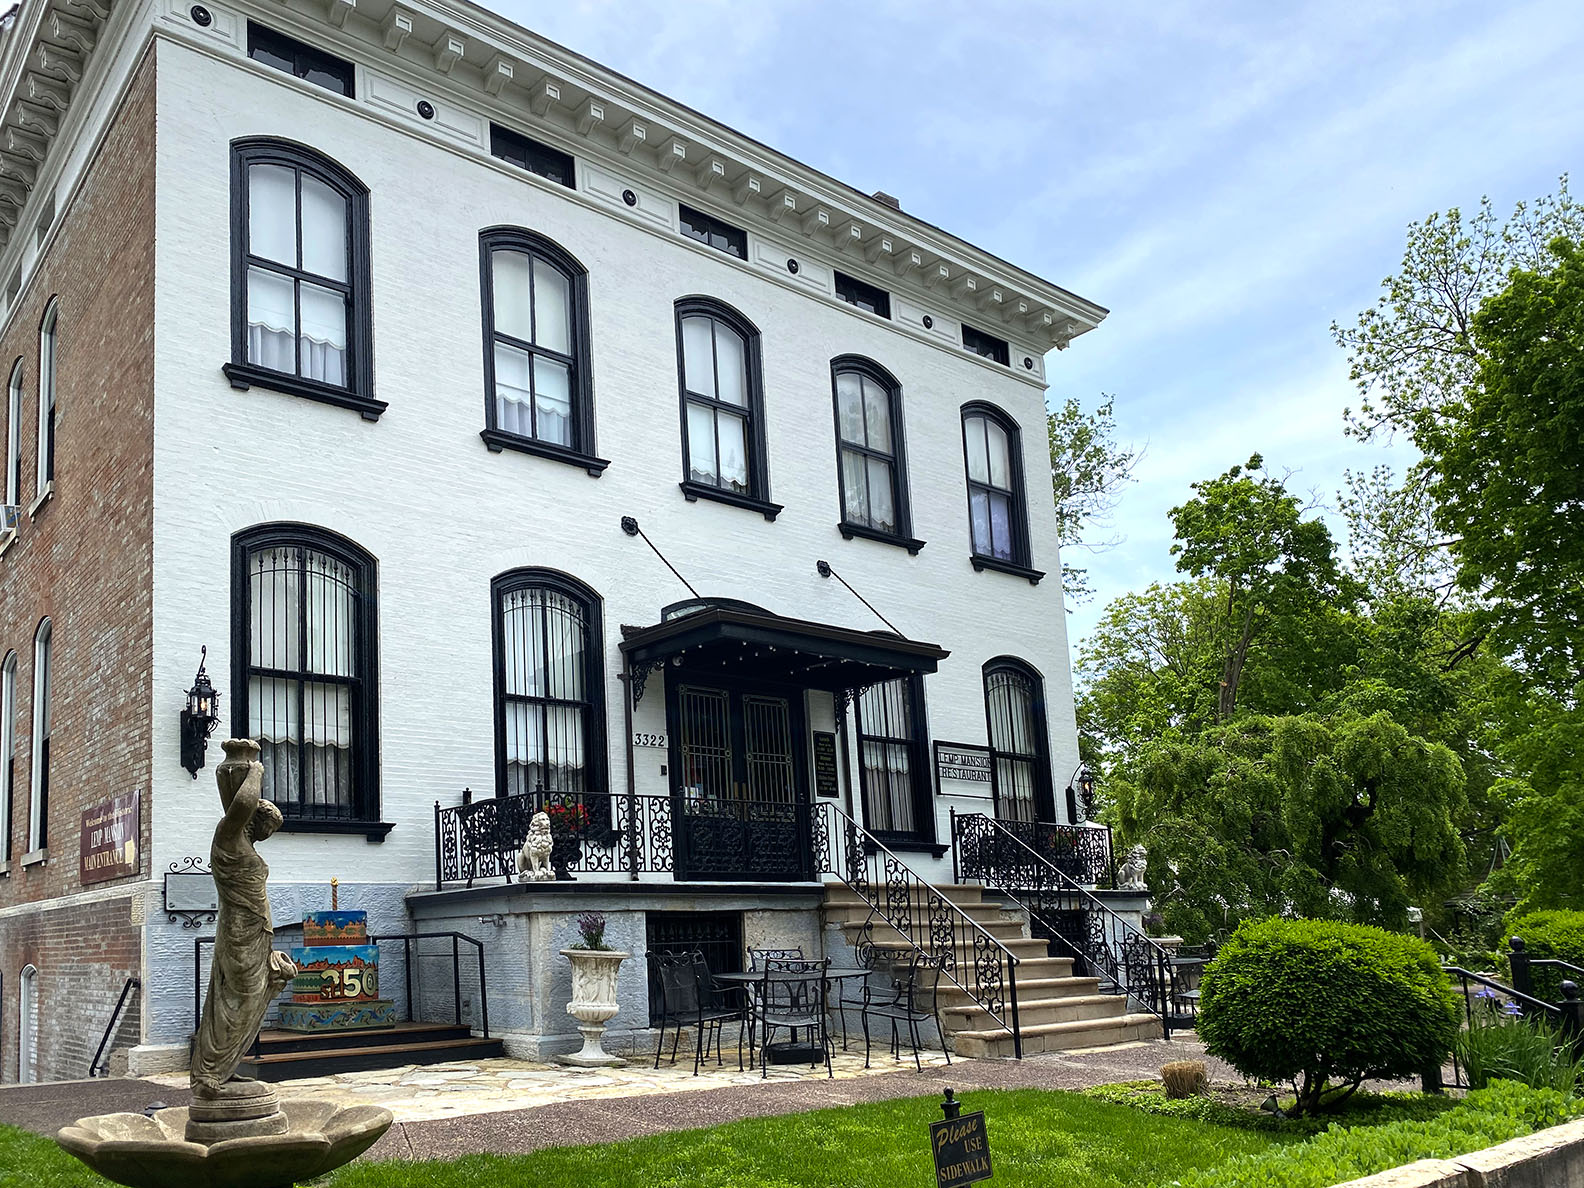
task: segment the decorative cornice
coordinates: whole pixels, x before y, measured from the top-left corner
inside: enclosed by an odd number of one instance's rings
[[[579,154],[601,167],[618,167],[686,195],[777,238],[790,236],[829,257],[830,265],[867,274],[871,282],[937,306],[949,304],[961,318],[1039,350],[1058,349],[1104,320],[1103,308],[779,153],[664,96],[478,6],[458,0],[328,0],[275,0],[258,19],[286,10],[296,22],[319,27],[330,46],[356,41],[356,55],[374,68],[441,76],[445,84],[478,95],[482,111],[505,106],[523,130]]]
[[[0,96],[0,251],[9,243],[21,221],[44,163],[56,138],[110,13],[108,0],[41,0],[36,5],[24,3],[17,12],[0,54],[0,77],[6,89]]]

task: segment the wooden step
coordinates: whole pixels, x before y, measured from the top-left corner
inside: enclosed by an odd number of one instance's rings
[[[472,1038],[471,1028],[466,1024],[418,1023],[403,1022],[392,1027],[308,1032],[273,1029],[261,1031],[258,1038],[259,1053],[267,1055],[306,1051],[323,1052],[344,1049],[363,1048]]]
[[[497,1038],[470,1037],[309,1051],[286,1051],[245,1057],[238,1067],[238,1074],[267,1082],[272,1082],[383,1068],[478,1060],[503,1055],[503,1043]]]
[[[1021,1030],[1024,1056],[1051,1051],[1063,1051],[1162,1038],[1163,1031],[1160,1020],[1155,1015],[1135,1013],[1097,1019],[1023,1026]],[[1011,1031],[995,1028],[951,1033],[953,1052],[969,1058],[1010,1058],[1015,1054]]]

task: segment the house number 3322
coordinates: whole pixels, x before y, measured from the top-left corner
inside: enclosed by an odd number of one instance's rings
[[[660,733],[633,732],[633,745],[639,747],[645,747],[666,748],[668,744],[666,734]]]

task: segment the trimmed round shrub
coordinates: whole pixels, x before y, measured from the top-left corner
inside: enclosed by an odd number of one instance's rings
[[[1368,926],[1326,921],[1273,919],[1242,924],[1204,972],[1197,1031],[1211,1054],[1224,1058],[1247,1077],[1292,1084],[1297,1095],[1294,1116],[1339,1103],[1368,1078],[1407,1078],[1440,1066],[1451,1051],[1461,1018],[1452,988],[1432,949],[1421,940]]]
[[[1568,910],[1542,910],[1509,920],[1511,936],[1522,939],[1530,959],[1556,959],[1584,968],[1584,911]],[[1572,980],[1584,986],[1584,976],[1551,967],[1542,966],[1532,969],[1533,996],[1552,1003],[1561,1001],[1561,981]]]

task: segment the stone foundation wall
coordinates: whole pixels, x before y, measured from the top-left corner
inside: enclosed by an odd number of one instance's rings
[[[1336,1188],[1584,1188],[1584,1121],[1577,1121],[1449,1160],[1425,1160],[1340,1185]]]

